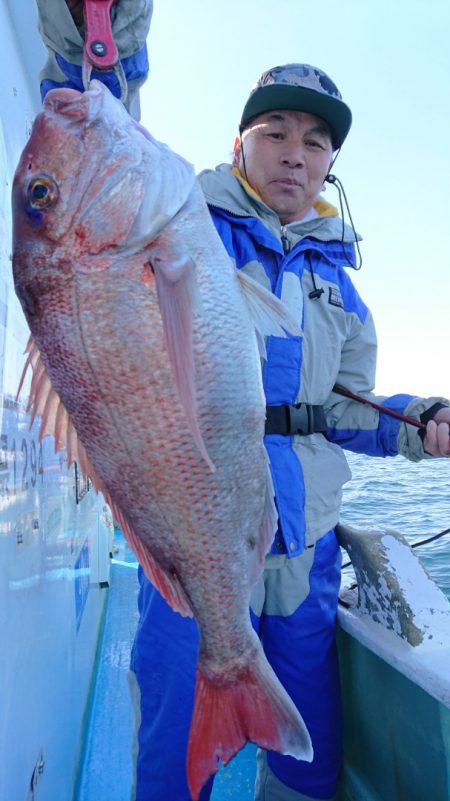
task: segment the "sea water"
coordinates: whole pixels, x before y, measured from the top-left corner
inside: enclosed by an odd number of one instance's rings
[[[414,464],[400,456],[389,458],[376,458],[345,452],[352,472],[352,479],[345,487],[340,521],[345,524],[359,526],[363,528],[395,529],[412,544],[450,528],[450,459],[428,459]],[[435,541],[415,548],[415,552],[438,586],[450,597],[450,532]]]

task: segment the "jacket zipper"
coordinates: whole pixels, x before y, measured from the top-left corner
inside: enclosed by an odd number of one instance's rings
[[[292,247],[291,243],[286,233],[286,228],[285,226],[281,226],[280,235],[281,242],[283,249],[285,255],[289,253],[291,251]]]

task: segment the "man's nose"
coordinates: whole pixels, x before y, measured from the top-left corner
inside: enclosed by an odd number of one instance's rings
[[[305,153],[303,145],[297,144],[299,145],[292,146],[288,148],[282,153],[281,157],[282,163],[283,163],[291,167],[300,167],[304,165],[305,161]]]

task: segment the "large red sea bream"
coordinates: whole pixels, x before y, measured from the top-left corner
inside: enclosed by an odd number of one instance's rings
[[[293,327],[280,302],[234,269],[214,228],[191,166],[139,127],[102,84],[94,81],[88,93],[57,89],[48,94],[18,166],[13,187],[15,286],[31,330],[28,361],[33,370],[29,408],[41,418],[41,436],[53,434],[57,448],[67,449],[69,462],[75,458],[108,500],[148,577],[177,612],[195,616],[201,636],[194,710],[188,752],[188,782],[194,800],[219,759],[225,763],[248,741],[310,761],[312,746],[303,721],[271,669],[249,621],[249,596],[276,527],[273,493],[263,441],[265,410],[255,323],[260,335],[283,333]]]

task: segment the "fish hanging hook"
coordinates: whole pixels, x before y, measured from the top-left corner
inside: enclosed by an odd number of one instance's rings
[[[85,25],[85,40],[82,67],[82,78],[84,89],[89,89],[92,70],[106,71],[113,70],[117,77],[120,88],[120,99],[124,103],[127,97],[127,82],[113,35],[111,25],[110,10],[115,0],[83,0],[83,10]]]

